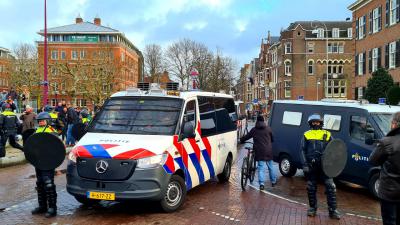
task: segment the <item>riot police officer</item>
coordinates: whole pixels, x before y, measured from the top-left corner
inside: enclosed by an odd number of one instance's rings
[[[86,109],[82,109],[80,113],[81,121],[86,127],[90,122],[90,119],[88,110]]]
[[[307,180],[307,190],[309,201],[309,208],[307,212],[307,216],[313,217],[316,215],[317,209],[317,182],[318,178],[322,177],[325,185],[329,214],[330,218],[336,219],[340,219],[340,215],[337,210],[336,191],[336,187],[332,178],[330,178],[323,173],[321,163],[321,157],[326,146],[332,139],[330,132],[322,129],[323,125],[323,121],[320,115],[314,114],[308,117],[308,122],[311,129],[305,132],[302,139],[301,153],[303,164],[303,171]]]
[[[46,105],[44,108],[44,112],[50,113],[49,114],[51,118],[50,122],[49,126],[50,125],[55,129],[58,134],[61,134],[64,125],[62,121],[58,118],[58,114],[52,106]]]
[[[38,196],[38,202],[39,206],[32,211],[32,214],[38,214],[45,213],[45,217],[49,218],[57,215],[57,205],[56,207],[57,198],[56,187],[54,183],[54,179],[55,169],[49,170],[42,170],[35,168],[36,175],[37,179],[36,184],[36,188]],[[56,130],[50,125],[51,117],[48,112],[42,112],[38,114],[37,119],[39,127],[37,129],[35,133],[51,133],[57,136]]]
[[[0,157],[4,157],[5,155],[5,146],[8,139],[10,144],[10,145],[15,148],[22,150],[24,150],[22,146],[16,142],[16,137],[18,128],[20,125],[20,123],[18,119],[16,114],[12,111],[11,105],[7,103],[3,103],[2,108],[3,112],[0,115],[0,131],[1,135],[0,152]]]

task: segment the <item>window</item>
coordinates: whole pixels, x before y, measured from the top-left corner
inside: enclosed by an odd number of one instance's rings
[[[52,50],[51,53],[51,59],[54,60],[58,60],[58,51],[56,50]]]
[[[309,53],[313,53],[314,51],[314,43],[312,42],[310,42],[307,44],[308,50]]]
[[[325,114],[324,117],[324,124],[323,128],[329,130],[339,131],[340,129],[341,120],[341,116],[339,115],[335,115]]]
[[[78,51],[75,51],[75,50],[71,52],[71,59],[76,60],[78,59]]]
[[[332,31],[332,37],[335,38],[339,38],[339,28],[333,28]]]
[[[378,48],[374,48],[372,51],[372,72],[375,72],[378,68]]]
[[[291,42],[287,42],[289,43],[285,43],[285,54],[287,54],[292,53],[292,49]]]
[[[389,25],[392,25],[396,23],[397,17],[397,6],[396,2],[399,0],[390,0],[390,18]]]
[[[226,98],[222,98],[214,97],[213,100],[215,108],[216,115],[217,121],[217,133],[223,133],[232,131],[236,129],[236,124],[237,118],[235,109],[234,100],[232,99]]]
[[[317,38],[324,38],[324,29],[320,28],[318,28],[317,31]]]
[[[53,41],[56,42],[60,42],[61,40],[61,39],[60,35],[53,35]]]
[[[363,69],[364,59],[363,54],[359,54],[358,57],[358,75],[363,75],[364,73]]]
[[[311,59],[308,63],[308,74],[310,75],[314,74],[314,63]]]
[[[57,99],[51,99],[51,106],[56,107],[57,105]]]
[[[61,51],[61,59],[64,60],[66,59],[66,52],[65,51]]]
[[[329,79],[328,84],[327,86],[327,81],[325,81],[325,87],[328,86],[327,89],[328,90],[325,90],[326,97],[341,98],[346,98],[347,96],[347,83],[345,79]]]
[[[302,117],[302,113],[300,112],[295,112],[285,111],[283,115],[282,124],[291,125],[300,126],[301,124]]]
[[[347,30],[347,34],[348,38],[352,38],[352,28],[348,28]]]
[[[284,92],[285,98],[290,98],[291,96],[291,81],[284,81]]]
[[[285,62],[285,75],[290,76],[291,76],[291,64],[290,60],[289,60]]]
[[[357,98],[358,97],[357,99],[363,99],[363,92],[364,88],[362,87],[358,87],[358,92],[357,90],[358,94]]]
[[[344,53],[344,44],[343,43],[339,43],[338,46],[338,53]]]
[[[372,13],[372,32],[375,33],[379,31],[380,27],[380,8],[375,8]]]
[[[81,59],[85,59],[86,57],[86,52],[87,51],[84,50],[80,51],[80,57]]]
[[[188,122],[192,123],[193,127],[196,127],[197,122],[196,121],[196,101],[192,100],[193,101],[189,101],[186,106],[183,118],[183,123]]]
[[[358,116],[351,116],[350,129],[350,136],[355,139],[363,141],[365,141],[365,137],[367,124],[367,120],[366,117]]]
[[[389,68],[395,68],[396,64],[395,66],[396,58],[396,42],[393,42],[389,44]]]
[[[124,62],[125,60],[125,53],[121,53],[121,61]]]
[[[339,43],[335,42],[333,43],[328,43],[328,53],[344,53],[344,47],[343,43]]]
[[[359,18],[358,21],[358,32],[359,30],[358,37],[359,39],[363,39],[364,38],[365,30],[365,25],[366,21],[365,20],[365,16],[363,16]]]

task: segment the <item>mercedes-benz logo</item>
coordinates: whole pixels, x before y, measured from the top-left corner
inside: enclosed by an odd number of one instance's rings
[[[108,167],[108,163],[107,162],[103,160],[99,160],[96,164],[96,171],[101,174],[105,173]]]

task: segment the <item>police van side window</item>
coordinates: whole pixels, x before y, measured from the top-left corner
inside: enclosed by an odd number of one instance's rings
[[[324,127],[322,128],[329,130],[338,131],[340,130],[341,120],[341,116],[339,115],[335,115],[325,114],[324,117]]]
[[[192,101],[189,101],[186,106],[184,115],[183,120],[185,122],[191,122],[194,128],[195,126],[196,128],[196,103],[193,99]]]
[[[237,119],[233,99],[215,97],[213,100],[214,102],[216,112],[217,122],[217,133],[223,133],[235,130],[236,128],[236,121]]]
[[[283,115],[282,124],[290,125],[299,126],[301,125],[302,115],[302,113],[301,112],[297,112],[285,111]]]
[[[215,135],[217,132],[216,124],[217,124],[216,120],[216,116],[215,107],[211,97],[203,97],[199,96],[198,99],[199,109],[200,115],[201,131],[201,135],[204,136],[208,136]]]
[[[358,116],[351,116],[350,129],[350,136],[355,139],[363,141],[365,141],[365,137],[367,125],[367,121],[366,117]]]

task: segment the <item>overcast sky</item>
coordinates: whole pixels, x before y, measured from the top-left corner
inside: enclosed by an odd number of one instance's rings
[[[91,21],[97,14],[101,18],[102,24],[123,32],[139,49],[143,50],[145,45],[154,43],[166,47],[170,43],[183,38],[188,38],[205,44],[212,50],[221,49],[224,54],[233,58],[239,63],[238,67],[258,56],[261,39],[266,37],[269,29],[272,35],[278,36],[281,29],[287,27],[289,23],[298,20],[344,20],[352,15],[347,7],[356,0],[47,0],[48,12],[48,28],[75,23],[76,16],[80,14],[84,21]],[[44,28],[44,0],[0,0],[0,47],[12,49],[15,44],[23,42],[33,43],[41,38],[36,32]]]

